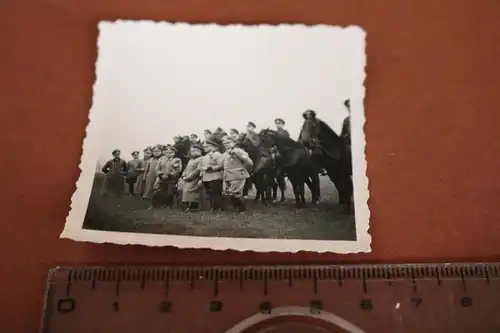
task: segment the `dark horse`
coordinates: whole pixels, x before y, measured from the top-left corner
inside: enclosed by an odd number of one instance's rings
[[[311,191],[313,202],[317,202],[319,198],[319,193],[318,189],[319,179],[317,168],[312,164],[311,156],[306,148],[303,144],[299,143],[288,137],[279,135],[275,130],[264,129],[259,134],[260,143],[258,148],[271,149],[276,148],[283,162],[282,167],[292,185],[297,207],[305,206],[305,188],[304,183],[312,182]]]
[[[252,171],[251,180],[256,188],[256,195],[255,200],[261,199],[263,204],[267,206],[275,197],[277,190],[277,185],[275,188],[276,169],[272,154],[269,149],[257,147],[244,133],[237,141],[237,145],[248,153],[254,164]],[[284,188],[282,188],[281,199],[284,200]],[[273,198],[271,198],[271,193],[273,189]]]
[[[346,206],[347,210],[351,212],[352,206],[351,200],[353,193],[353,188],[351,176],[352,172],[351,160],[346,149],[344,140],[339,136],[324,122],[316,118],[305,120],[302,129],[299,140],[301,142],[312,151],[312,157],[316,164],[326,170],[329,177],[336,187],[339,194],[339,203]]]
[[[178,138],[177,142],[173,145],[174,147],[177,151],[175,157],[181,159],[182,163],[182,172],[184,171],[185,167],[186,167],[190,157],[190,150],[192,142],[190,141],[189,137],[178,137]]]

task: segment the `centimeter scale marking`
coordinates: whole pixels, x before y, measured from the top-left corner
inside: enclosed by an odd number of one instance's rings
[[[149,332],[159,331],[192,332],[258,332],[246,330],[230,331],[232,327],[248,318],[257,320],[255,328],[273,316],[290,320],[315,320],[315,325],[325,326],[321,321],[327,316],[341,320],[335,326],[344,328],[344,332],[371,332],[380,329],[389,332],[467,332],[473,327],[478,332],[483,328],[494,329],[483,332],[500,332],[500,299],[500,263],[479,264],[423,264],[401,265],[315,266],[282,266],[138,267],[63,267],[50,270],[45,311],[41,333],[78,332],[79,327],[98,332],[104,322],[107,331],[133,332],[140,329],[139,322],[131,319],[135,314],[141,317],[144,325],[150,323]],[[202,320],[211,322],[209,328],[203,328]],[[212,317],[219,312],[225,315]]]

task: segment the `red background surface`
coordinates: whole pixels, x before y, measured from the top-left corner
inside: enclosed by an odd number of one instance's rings
[[[0,326],[4,332],[34,332],[39,325],[47,270],[56,265],[125,264],[240,264],[462,261],[469,260],[485,261],[498,259],[500,254],[500,111],[498,107],[500,100],[500,2],[495,0],[405,0],[342,0],[316,1],[256,0],[250,1],[214,0],[137,1],[129,0],[48,0],[32,1],[4,0],[0,6],[0,64],[2,175],[1,206],[4,218],[0,224],[1,268]],[[169,248],[88,244],[59,239],[79,172],[78,167],[92,93],[96,55],[97,20],[118,18],[227,23],[288,23],[360,25],[367,31],[366,131],[373,253],[363,255],[250,253],[178,250]]]

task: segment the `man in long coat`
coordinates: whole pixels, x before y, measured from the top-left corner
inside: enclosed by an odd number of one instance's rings
[[[179,186],[182,186],[182,201],[185,205],[186,211],[195,210],[199,208],[199,204],[201,201],[201,194],[202,188],[200,172],[201,174],[201,164],[203,157],[204,151],[203,147],[197,144],[193,144],[190,149],[190,158],[179,182]]]
[[[119,197],[119,196],[123,195],[124,189],[125,181],[124,177],[126,176],[128,170],[126,161],[120,158],[121,153],[119,149],[115,149],[112,153],[113,158],[105,163],[102,169],[102,172],[105,173],[105,179],[104,184],[102,190],[102,195],[105,196],[109,194],[112,194]]]
[[[128,185],[128,193],[131,197],[136,194],[136,184],[140,175],[141,170],[143,170],[144,166],[144,161],[141,159],[139,159],[139,151],[133,151],[132,154],[133,159],[127,162],[127,170],[126,181]]]

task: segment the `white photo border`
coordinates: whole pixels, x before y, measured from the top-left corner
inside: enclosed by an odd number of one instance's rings
[[[60,238],[86,242],[101,243],[110,243],[124,245],[140,245],[160,247],[170,246],[185,249],[202,249],[268,252],[284,252],[293,253],[301,251],[308,251],[322,253],[336,253],[343,254],[352,253],[371,252],[371,238],[369,230],[370,211],[368,205],[369,196],[367,170],[367,162],[365,156],[365,147],[366,143],[364,130],[365,120],[364,107],[366,68],[366,33],[360,26],[347,26],[288,24],[282,24],[274,25],[270,24],[252,25],[234,24],[228,25],[206,24],[191,24],[196,26],[231,27],[280,27],[301,26],[305,28],[313,28],[317,27],[342,29],[345,34],[352,35],[352,40],[363,40],[363,53],[354,55],[352,61],[360,64],[356,80],[357,86],[353,88],[350,98],[351,116],[351,128],[352,152],[353,182],[354,190],[356,241],[322,240],[281,239],[210,237],[105,231],[82,229],[94,180],[96,163],[100,149],[100,143],[105,125],[106,114],[90,108],[89,117],[80,165],[81,174],[76,184],[76,189],[71,198],[71,207],[62,232]],[[93,87],[94,95],[100,85],[98,67],[100,62],[98,52],[96,64],[96,80]],[[99,21],[99,28],[104,25],[120,22],[151,22],[153,21],[119,21]],[[183,25],[191,25],[187,23],[172,23],[166,22],[153,22],[156,24]],[[100,49],[100,38],[96,44]]]

